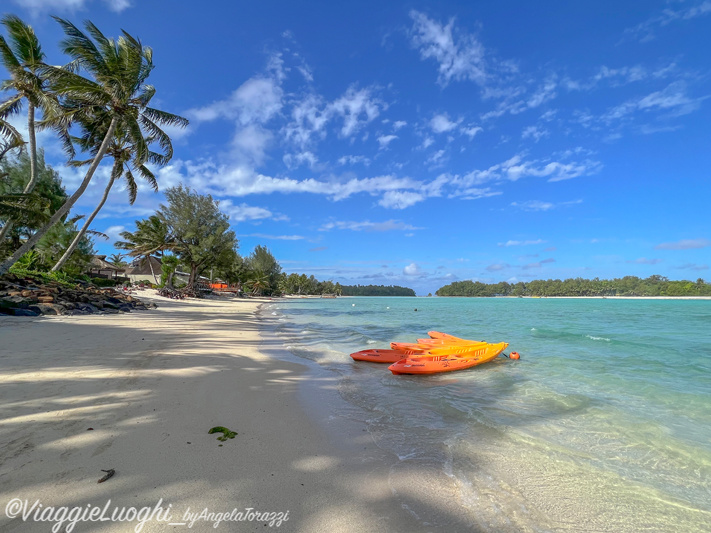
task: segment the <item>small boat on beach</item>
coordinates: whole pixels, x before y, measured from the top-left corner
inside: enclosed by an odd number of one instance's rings
[[[405,374],[413,374],[417,375],[447,372],[465,369],[491,361],[504,351],[508,344],[503,342],[495,344],[486,344],[472,351],[458,354],[431,356],[423,356],[416,354],[407,357],[393,364],[388,367],[391,372],[396,375]]]

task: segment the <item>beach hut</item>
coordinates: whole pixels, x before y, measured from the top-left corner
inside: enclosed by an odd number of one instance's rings
[[[156,285],[160,283],[162,268],[162,263],[160,259],[152,256],[148,257],[149,258],[144,257],[134,260],[132,264],[126,269],[125,276],[128,277],[131,282],[137,282],[147,280]]]
[[[88,273],[90,277],[114,279],[120,277],[125,273],[125,269],[114,265],[106,261],[106,255],[94,255],[91,260],[89,267]]]

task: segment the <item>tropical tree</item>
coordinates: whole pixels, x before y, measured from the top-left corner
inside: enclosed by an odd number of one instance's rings
[[[282,269],[272,253],[264,246],[258,245],[246,259],[246,263],[249,270],[259,272],[267,277],[267,292],[271,293],[278,290],[279,282],[281,275]]]
[[[156,274],[154,270],[152,261],[149,259],[153,256],[162,256],[165,251],[172,249],[173,244],[173,240],[169,232],[168,225],[157,215],[152,215],[147,219],[136,221],[137,230],[134,232],[125,231],[120,234],[125,241],[120,241],[115,243],[115,248],[127,250],[132,257],[142,258],[148,262],[154,281],[158,283]]]
[[[165,153],[161,154],[148,150],[146,161],[142,162],[138,155],[142,153],[137,144],[135,135],[131,135],[124,129],[125,123],[120,123],[117,127],[113,138],[106,155],[112,157],[114,161],[110,177],[100,201],[64,254],[51,271],[60,270],[69,258],[97,215],[104,205],[115,182],[121,178],[125,180],[131,205],[135,202],[138,188],[133,173],[134,172],[147,181],[154,191],[158,191],[158,185],[154,175],[143,162],[148,162],[160,166],[165,165],[171,158],[173,153],[172,144],[168,136],[160,129]],[[78,144],[95,155],[104,136],[102,130],[109,122],[104,118],[94,127],[85,128],[85,134],[77,140]],[[157,137],[150,134],[147,138],[142,136],[140,140],[148,146]],[[164,118],[161,114],[155,117],[155,129],[164,123]],[[77,166],[91,164],[91,160],[73,162]],[[187,120],[183,119],[181,126],[187,125]],[[106,113],[98,112],[100,117]]]
[[[11,220],[13,225],[9,228],[4,240],[0,242],[0,257],[8,255],[21,246],[22,241],[47,222],[51,216],[60,208],[67,198],[58,173],[45,163],[43,151],[38,149],[36,164],[36,184],[34,190],[28,194],[23,193],[30,176],[30,158],[26,151],[21,152],[18,156],[6,158],[0,162],[0,221],[7,225]]]
[[[97,117],[107,122],[104,136],[80,185],[64,204],[51,218],[48,223],[36,232],[8,259],[0,265],[0,274],[4,273],[20,257],[34,246],[50,228],[66,215],[86,189],[112,141],[117,127],[128,134],[135,145],[134,161],[144,165],[149,159],[149,147],[142,128],[152,136],[168,154],[172,155],[169,137],[155,124],[158,119],[162,125],[184,125],[188,122],[181,117],[152,108],[147,105],[156,92],[153,86],[145,83],[153,67],[152,51],[126,32],[116,40],[105,37],[93,23],[86,22],[87,35],[68,21],[55,17],[67,36],[61,43],[63,51],[72,58],[71,68],[66,69],[44,66],[43,72],[55,92],[65,98],[61,111],[46,113],[45,123],[58,129],[65,141],[65,149],[73,156],[73,151],[68,132],[71,125],[77,123],[81,127],[96,123]],[[74,69],[87,71],[94,79],[88,79],[74,72]]]
[[[192,290],[198,275],[211,266],[224,265],[236,258],[237,240],[234,231],[230,230],[229,218],[219,210],[218,203],[209,195],[201,195],[182,185],[165,190],[167,205],[161,204],[157,216],[167,225],[169,249],[191,270],[187,290]]]
[[[111,254],[108,259],[108,262],[119,268],[120,268],[124,267],[129,265],[127,263],[122,259],[127,256],[124,254]]]
[[[6,91],[10,90],[16,93],[0,105],[0,134],[8,138],[5,150],[20,146],[24,143],[19,133],[6,119],[20,112],[23,101],[27,101],[28,113],[27,117],[29,144],[30,178],[26,184],[23,193],[28,194],[33,190],[37,181],[36,165],[37,151],[35,128],[35,112],[37,108],[48,111],[57,107],[57,99],[48,89],[46,81],[42,75],[45,56],[33,29],[15,15],[6,15],[0,22],[7,30],[9,43],[0,35],[0,60],[12,79],[1,82],[0,90]],[[0,230],[0,242],[5,238],[14,224],[10,218]]]
[[[250,274],[247,283],[248,287],[250,288],[253,295],[261,295],[270,288],[269,281],[269,276],[264,272],[260,270],[253,270]]]

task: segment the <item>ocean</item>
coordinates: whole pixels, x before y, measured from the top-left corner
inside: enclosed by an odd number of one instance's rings
[[[309,360],[336,379],[338,393],[365,425],[377,446],[396,455],[403,464],[422,463],[438,468],[453,482],[461,505],[471,510],[477,521],[473,526],[485,531],[711,532],[711,301],[690,300],[459,298],[359,298],[274,300],[261,310],[291,358]],[[426,337],[429,330],[443,331],[463,338],[510,343],[506,352],[519,351],[521,360],[502,358],[468,370],[429,376],[394,376],[382,365],[351,360],[350,352]]]

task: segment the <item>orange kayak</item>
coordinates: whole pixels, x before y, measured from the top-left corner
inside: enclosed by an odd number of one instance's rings
[[[508,345],[508,343],[498,343],[496,344],[488,344],[467,353],[443,355],[432,357],[423,356],[416,354],[403,359],[389,366],[389,370],[395,375],[404,374],[430,374],[446,372],[465,369],[491,361],[499,355]]]
[[[467,341],[464,339],[450,335],[446,333],[435,331],[429,331],[428,334],[432,339],[448,340],[453,341]]]
[[[484,342],[479,342],[468,345],[454,346],[439,346],[405,349],[401,348],[397,349],[372,349],[360,351],[349,355],[355,360],[384,363],[394,363],[411,356],[424,357],[435,357],[458,354],[463,355],[474,351],[487,344]]]
[[[364,361],[380,363],[386,363],[390,364],[412,355],[424,356],[426,353],[426,349],[416,350],[403,350],[381,349],[369,349],[349,354],[353,359],[359,361]]]
[[[391,342],[390,345],[391,349],[398,350],[411,350],[426,349],[424,350],[437,349],[439,350],[451,348],[455,349],[470,347],[476,345],[485,344],[487,343],[484,341],[463,340],[459,342],[441,341],[435,341],[434,343],[422,342],[418,339],[418,342],[414,343],[398,342]]]

